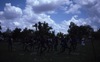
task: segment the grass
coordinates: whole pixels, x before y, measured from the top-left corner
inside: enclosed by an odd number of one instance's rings
[[[14,48],[15,50],[16,48],[16,51],[10,52],[8,51],[7,44],[6,42],[0,42],[0,62],[100,62],[100,58],[99,60],[100,54],[100,42],[99,41],[95,41],[94,44],[96,56],[96,60],[93,52],[93,48],[91,42],[87,42],[85,46],[78,45],[76,52],[72,52],[71,55],[68,55],[68,51],[67,49],[64,53],[58,54],[55,52],[45,53],[41,55],[38,55],[34,53],[30,52],[24,52],[20,50],[22,50],[21,47],[23,46],[18,46],[16,42],[14,45],[15,45]]]

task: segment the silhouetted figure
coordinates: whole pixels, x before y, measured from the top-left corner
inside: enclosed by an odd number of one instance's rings
[[[34,51],[34,41],[31,37],[29,40],[30,51]]]
[[[46,40],[45,37],[40,37],[39,40],[39,48],[40,52],[39,50],[40,54],[41,54],[47,49],[45,45]]]
[[[10,36],[7,41],[8,41],[8,47],[9,51],[13,52],[12,51],[12,48],[13,40]]]
[[[85,46],[85,38],[82,38],[81,45],[84,46]]]
[[[57,50],[58,44],[58,38],[56,37],[54,37],[54,50],[57,51],[58,49]]]
[[[47,52],[53,51],[54,43],[53,39],[52,38],[48,38],[47,43],[46,43],[48,50],[47,48]]]
[[[25,41],[24,44],[24,51],[28,52],[29,50],[29,40],[30,39],[26,38],[23,40]]]
[[[67,41],[67,39],[62,36],[61,39],[61,53],[66,51],[65,50],[67,47],[66,39]]]
[[[47,52],[50,52],[51,48],[51,39],[49,38],[47,38],[46,43],[47,48]]]
[[[1,43],[4,39],[4,36],[0,33],[0,41]]]
[[[70,37],[69,43],[70,42],[69,50],[69,54],[73,51],[75,51],[77,46],[77,39],[74,37]]]

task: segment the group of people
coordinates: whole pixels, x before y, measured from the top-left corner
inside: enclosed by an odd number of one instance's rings
[[[77,45],[78,41],[77,43],[77,38],[73,37],[61,36],[62,37],[54,36],[55,37],[44,36],[30,37],[26,37],[22,39],[17,39],[16,37],[16,39],[10,36],[10,38],[9,36],[7,40],[8,44],[9,50],[12,51],[13,43],[16,42],[21,42],[19,43],[23,46],[23,50],[26,51],[30,51],[34,52],[35,51],[41,54],[45,52],[50,52],[54,51],[57,52],[62,53],[66,51],[67,48],[68,50],[68,54],[72,53],[71,52],[76,50]]]

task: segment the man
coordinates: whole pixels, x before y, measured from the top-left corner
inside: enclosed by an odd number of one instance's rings
[[[8,39],[8,47],[9,51],[13,51],[12,50],[13,38],[9,36]]]

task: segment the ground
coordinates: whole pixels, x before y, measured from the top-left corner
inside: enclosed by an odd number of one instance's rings
[[[49,53],[45,52],[44,54],[40,55],[36,55],[36,52],[25,52],[21,51],[22,46],[18,46],[16,42],[13,47],[14,49],[13,50],[15,51],[12,52],[8,51],[7,44],[6,42],[0,42],[0,62],[100,62],[100,58],[99,60],[100,54],[100,41],[93,41],[94,49],[93,48],[92,43],[90,42],[86,42],[86,45],[85,46],[79,45],[78,46],[76,52],[72,52],[71,55],[68,55],[68,51],[67,49],[64,53],[58,54],[56,53],[58,52],[51,52]]]

